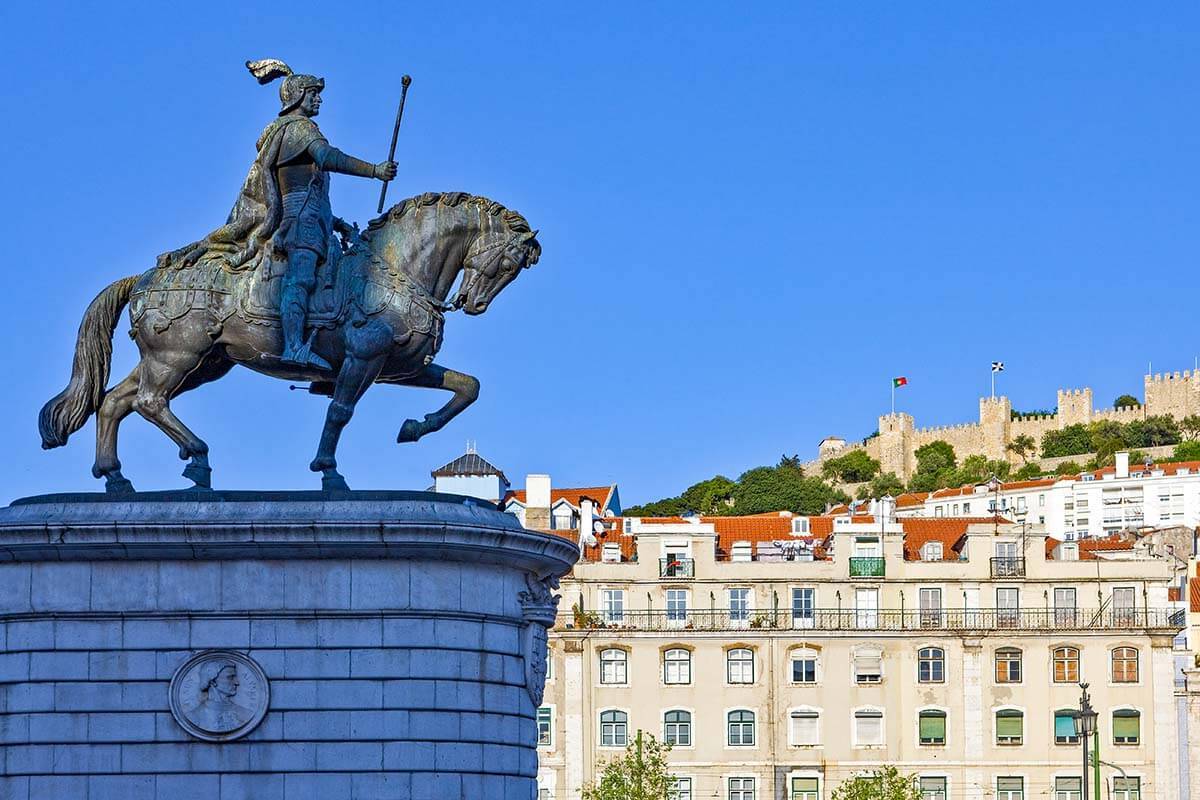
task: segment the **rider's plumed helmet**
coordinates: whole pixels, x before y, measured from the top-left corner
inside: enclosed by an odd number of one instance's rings
[[[311,75],[294,73],[286,63],[276,59],[264,59],[257,61],[246,61],[246,67],[261,84],[266,84],[279,77],[285,77],[280,87],[281,115],[290,111],[299,105],[307,89],[323,90],[325,83],[323,78]]]

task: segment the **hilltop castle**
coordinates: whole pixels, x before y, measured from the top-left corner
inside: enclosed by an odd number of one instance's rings
[[[878,434],[862,443],[849,444],[840,437],[832,436],[822,440],[818,448],[818,459],[809,466],[818,468],[825,460],[843,455],[853,449],[862,449],[880,462],[883,473],[893,472],[906,482],[916,470],[916,449],[933,441],[942,440],[952,445],[959,460],[977,454],[996,460],[1020,461],[1007,447],[1014,439],[1023,434],[1031,436],[1040,448],[1043,433],[1073,425],[1109,420],[1125,423],[1148,416],[1166,415],[1179,419],[1200,412],[1200,371],[1144,376],[1144,404],[1140,406],[1102,409],[1095,409],[1092,388],[1060,389],[1057,393],[1057,414],[1013,417],[1011,404],[1007,396],[981,398],[979,402],[979,422],[939,427],[915,428],[913,416],[904,412],[879,416]]]

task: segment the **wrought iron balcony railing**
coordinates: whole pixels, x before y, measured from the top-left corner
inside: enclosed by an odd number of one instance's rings
[[[994,557],[990,559],[991,567],[991,577],[1024,577],[1026,573],[1025,563],[1025,559],[1021,557]]]
[[[665,578],[693,578],[695,574],[695,564],[694,559],[688,558],[663,558],[659,560],[659,576]]]
[[[1069,609],[1027,609],[993,608],[972,610],[954,609],[816,609],[797,617],[790,609],[782,608],[774,611],[762,611],[737,609],[648,611],[644,610],[624,610],[618,619],[600,612],[573,611],[560,614],[555,629],[618,629],[626,631],[676,631],[683,629],[702,631],[732,631],[748,629],[822,631],[925,631],[934,630],[957,631],[1013,630],[1036,631],[1111,630],[1180,630],[1184,621],[1167,609],[1105,610]]]
[[[850,557],[850,577],[885,577],[885,559],[882,557]]]

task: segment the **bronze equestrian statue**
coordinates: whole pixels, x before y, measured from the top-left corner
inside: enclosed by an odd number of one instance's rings
[[[97,441],[93,476],[105,479],[108,493],[133,492],[116,453],[120,421],[134,410],[171,437],[188,464],[182,473],[200,488],[212,488],[207,446],[172,413],[171,398],[225,375],[236,363],[280,379],[310,381],[314,392],[331,396],[317,454],[309,468],[323,473],[323,489],[337,491],[349,488],[336,467],[336,444],[362,393],[377,382],[448,390],[454,396],[436,412],[405,421],[396,439],[406,443],[438,430],[477,399],[479,384],[475,377],[432,363],[442,343],[444,312],[462,308],[469,316],[482,314],[499,292],[540,257],[541,246],[523,216],[493,201],[463,193],[427,193],[393,205],[362,232],[331,214],[328,191],[330,172],[389,180],[397,173],[393,161],[374,164],[355,159],[330,146],[313,121],[321,104],[322,79],[293,73],[283,62],[270,59],[246,64],[262,84],[282,76],[282,112],[259,137],[257,155],[226,223],[199,241],[160,256],[154,269],[113,282],[91,302],[80,325],[70,383],[42,408],[38,421],[44,449],[60,446],[95,412]],[[123,306],[130,305],[131,332],[142,358],[129,375],[107,390],[114,331]]]

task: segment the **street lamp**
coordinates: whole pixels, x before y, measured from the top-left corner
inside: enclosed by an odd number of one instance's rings
[[[1088,780],[1089,757],[1088,748],[1088,737],[1096,734],[1098,714],[1091,706],[1088,691],[1089,683],[1079,683],[1082,692],[1080,703],[1080,710],[1073,719],[1076,735],[1080,737],[1083,751],[1082,796],[1083,800],[1087,800],[1089,791]]]

